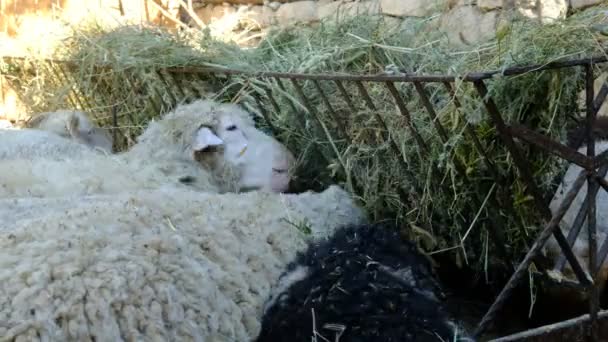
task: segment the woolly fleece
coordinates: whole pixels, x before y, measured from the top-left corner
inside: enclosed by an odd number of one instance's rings
[[[443,295],[439,283],[435,280],[429,260],[418,252],[415,244],[402,240],[395,226],[388,224],[352,225],[339,228],[328,240],[315,241],[290,264],[275,286],[266,305],[261,333],[257,341],[274,341],[279,342],[315,340],[314,331],[319,335],[316,340],[360,342],[396,342],[471,341],[461,331],[456,323],[451,321],[441,300]]]
[[[297,252],[305,247],[307,238],[292,223],[309,222],[314,238],[326,236],[339,226],[366,221],[365,216],[345,191],[334,185],[323,192],[292,195],[257,192],[242,194],[217,194],[201,193],[167,186],[157,190],[83,197],[0,199],[0,217],[3,223],[0,236],[0,341],[93,341],[149,340],[154,341],[249,341],[259,334],[264,300],[269,296],[271,286]]]
[[[1,160],[14,159],[50,158],[56,160],[68,160],[85,158],[92,154],[98,154],[103,153],[92,149],[84,145],[51,132],[33,129],[0,129],[0,158]]]

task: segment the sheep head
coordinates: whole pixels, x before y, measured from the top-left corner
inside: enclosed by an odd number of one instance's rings
[[[236,183],[236,190],[240,191],[259,190],[274,192],[287,192],[292,175],[291,171],[295,158],[287,148],[275,139],[265,134],[256,128],[249,114],[238,106],[233,104],[215,104],[206,108],[207,112],[201,115],[211,117],[207,121],[199,124],[197,130],[192,134],[193,141],[191,145],[194,159],[209,169]]]
[[[52,132],[66,138],[71,139],[90,147],[99,149],[107,153],[112,153],[113,140],[110,134],[103,129],[93,124],[86,114],[80,111],[66,110],[60,110],[53,112],[46,112],[37,114],[25,122],[25,127],[38,129]]]
[[[77,115],[72,115],[67,123],[66,128],[70,137],[75,140],[92,148],[96,148],[108,153],[112,153],[113,140],[110,134],[104,129],[95,126],[87,120],[82,120],[81,116]]]

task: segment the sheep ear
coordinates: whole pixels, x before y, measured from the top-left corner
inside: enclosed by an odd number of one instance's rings
[[[218,146],[223,145],[224,142],[207,127],[201,127],[197,132],[194,138],[193,149],[195,151],[201,151],[206,149],[211,146]]]
[[[80,125],[80,121],[78,116],[74,115],[72,115],[67,123],[67,129],[69,133],[73,138],[77,138],[81,134],[79,133]]]

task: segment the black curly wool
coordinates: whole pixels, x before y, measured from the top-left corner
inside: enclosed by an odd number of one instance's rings
[[[454,341],[455,328],[450,324],[439,298],[443,295],[433,276],[429,261],[417,251],[413,244],[402,240],[394,226],[378,224],[375,225],[351,226],[340,229],[328,240],[311,246],[291,263],[282,278],[295,274],[304,266],[308,268],[303,278],[290,284],[274,301],[270,301],[263,318],[261,332],[256,341],[281,342],[313,341],[313,323],[317,332],[325,338],[317,337],[316,341],[336,341],[336,336],[343,329],[338,342],[397,342]]]

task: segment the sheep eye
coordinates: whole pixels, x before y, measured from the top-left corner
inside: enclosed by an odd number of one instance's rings
[[[233,131],[237,129],[236,125],[231,125],[226,128],[228,131]]]
[[[272,171],[278,173],[284,173],[288,170],[282,169],[280,169],[272,168]]]

